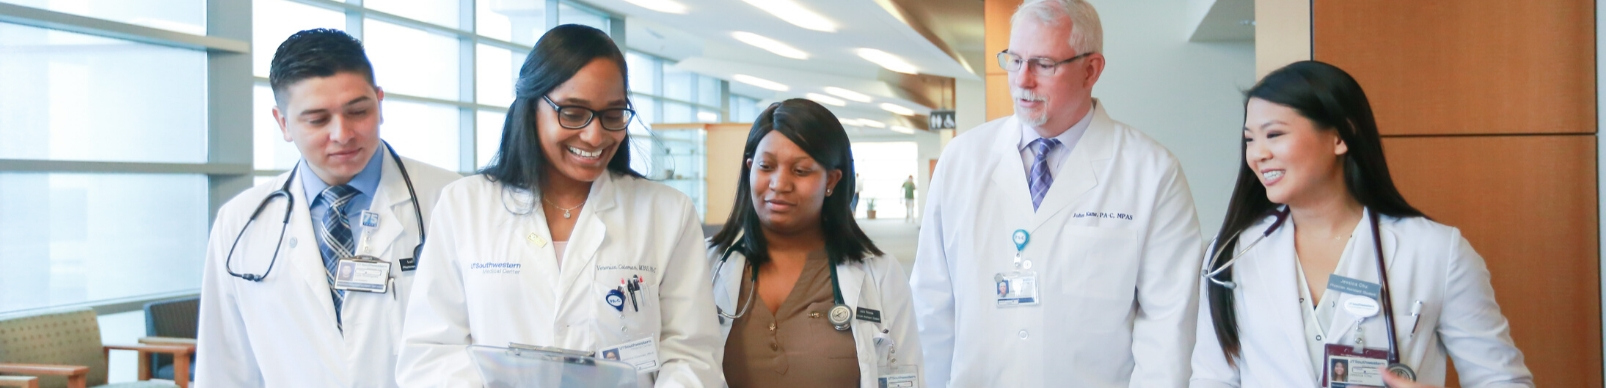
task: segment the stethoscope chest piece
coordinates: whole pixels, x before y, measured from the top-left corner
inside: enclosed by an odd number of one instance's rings
[[[1394,362],[1396,363],[1390,363],[1387,368],[1388,372],[1397,376],[1414,382],[1418,379],[1413,369],[1402,363]]]
[[[837,331],[844,331],[849,329],[849,324],[852,318],[852,311],[848,306],[841,304],[835,304],[828,312],[828,320]]]

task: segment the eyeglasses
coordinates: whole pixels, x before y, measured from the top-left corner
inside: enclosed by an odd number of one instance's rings
[[[600,123],[603,129],[611,131],[621,131],[626,129],[635,114],[634,110],[627,108],[612,108],[600,110],[594,110],[579,106],[561,106],[552,101],[549,96],[543,96],[543,100],[547,102],[557,113],[559,125],[567,129],[582,129],[589,125],[594,118],[600,118]]]
[[[1038,73],[1045,75],[1053,75],[1060,65],[1066,64],[1088,56],[1096,52],[1086,52],[1061,61],[1055,61],[1049,58],[1039,57],[1027,59],[1006,50],[998,53],[997,58],[999,66],[1009,72],[1013,72],[1021,70],[1028,61],[1033,65]]]

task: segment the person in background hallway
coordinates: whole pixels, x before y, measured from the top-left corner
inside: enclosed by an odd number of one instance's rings
[[[396,387],[394,371],[403,318],[419,260],[416,248],[427,240],[421,229],[443,186],[461,177],[456,173],[395,155],[380,138],[384,92],[378,87],[361,43],[340,30],[315,29],[294,33],[278,47],[270,64],[269,82],[274,95],[273,116],[286,142],[293,142],[303,158],[291,171],[242,192],[220,208],[210,236],[203,272],[197,339],[196,384],[209,387]],[[388,269],[378,282],[384,292],[334,288],[336,267],[350,281],[356,255]]]
[[[1080,0],[1028,0],[1013,14],[1008,48],[996,57],[1007,72],[1015,109],[1013,116],[988,122],[955,138],[944,151],[929,187],[911,283],[929,383],[936,387],[1180,387],[1187,384],[1196,318],[1196,290],[1202,247],[1191,193],[1178,160],[1157,142],[1137,130],[1110,118],[1091,93],[1105,66],[1100,21],[1092,5]],[[997,282],[1006,282],[1006,295],[998,296]]]
[[[723,229],[711,239],[708,254],[715,271],[714,300],[720,312],[721,330],[728,336],[723,355],[723,370],[731,387],[861,387],[910,386],[899,383],[919,384],[917,372],[922,359],[903,265],[877,248],[855,223],[845,190],[856,186],[852,150],[844,128],[828,109],[808,99],[792,99],[771,105],[755,121],[747,141],[735,205]]]
[[[914,178],[911,174],[901,186],[901,188],[903,195],[901,199],[905,207],[906,213],[905,222],[912,222],[916,219],[915,214],[915,201],[914,199],[916,187],[914,182]]]
[[[595,355],[624,346],[656,354],[657,363],[637,363],[641,386],[682,387],[722,387],[717,354],[725,343],[719,334],[703,248],[703,234],[694,205],[686,195],[631,171],[628,126],[635,115],[627,95],[627,62],[609,35],[593,27],[566,23],[544,33],[527,57],[515,85],[516,97],[505,120],[499,150],[480,174],[459,180],[444,188],[425,253],[433,262],[419,270],[419,294],[409,308],[396,375],[406,387],[479,387],[485,385],[464,347],[471,345],[506,347],[513,343],[575,350]],[[643,353],[619,352],[626,360]]]
[[[1204,268],[1191,387],[1283,387],[1322,386],[1324,367],[1338,355],[1349,359],[1342,377],[1347,383],[1408,388],[1444,385],[1448,356],[1453,356],[1460,381],[1464,387],[1533,387],[1533,379],[1510,335],[1508,323],[1497,305],[1484,261],[1456,228],[1436,223],[1408,204],[1392,183],[1375,118],[1360,84],[1343,70],[1321,62],[1303,61],[1273,71],[1247,92],[1242,140],[1243,156],[1228,210]],[[1366,366],[1353,353],[1360,347],[1375,366],[1393,362],[1413,370],[1418,384]]]

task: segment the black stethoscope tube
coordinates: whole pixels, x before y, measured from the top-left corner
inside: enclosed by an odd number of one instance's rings
[[[232,276],[255,282],[260,282],[267,277],[274,267],[279,252],[283,244],[283,240],[294,206],[294,198],[289,189],[296,176],[297,169],[293,168],[281,188],[269,193],[259,204],[239,233],[232,244],[225,262],[225,269]],[[232,254],[246,231],[253,222],[273,199],[282,195],[287,201],[282,222],[280,235],[274,252],[270,259],[270,264],[262,274],[237,273],[231,269]],[[412,183],[401,158],[388,143],[381,141],[395,162],[403,178],[412,202],[415,213],[415,220],[418,226],[419,242],[413,249],[413,258],[418,259],[421,255],[421,248],[426,238],[421,209]]]

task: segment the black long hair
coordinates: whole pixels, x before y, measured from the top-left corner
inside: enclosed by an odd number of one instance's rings
[[[883,254],[864,233],[854,220],[851,205],[852,189],[855,185],[855,172],[850,141],[839,120],[826,108],[811,100],[795,98],[770,105],[758,116],[750,130],[744,150],[743,164],[733,208],[724,226],[711,240],[711,245],[721,250],[728,249],[740,241],[744,247],[739,250],[751,265],[758,266],[770,261],[761,225],[751,195],[751,165],[744,162],[755,157],[756,149],[764,137],[773,131],[777,131],[796,144],[827,170],[840,170],[843,176],[831,190],[837,195],[826,196],[821,211],[821,228],[825,237],[826,253],[833,265],[845,262],[860,262],[867,256]]]
[[[506,116],[499,149],[487,165],[478,172],[510,189],[537,191],[548,180],[546,166],[550,163],[542,148],[537,124],[538,104],[544,104],[543,97],[571,78],[582,68],[597,59],[607,59],[616,64],[623,80],[620,87],[625,88],[628,83],[626,62],[621,51],[608,35],[594,27],[572,24],[565,24],[551,29],[540,38],[522,66],[515,87],[516,98]],[[641,178],[643,176],[630,168],[629,133],[607,165],[608,172]]]
[[[1313,123],[1318,130],[1335,130],[1347,147],[1347,152],[1343,157],[1343,177],[1347,191],[1357,202],[1378,213],[1396,217],[1425,217],[1423,213],[1408,204],[1396,188],[1388,170],[1378,129],[1368,99],[1357,81],[1343,70],[1329,64],[1315,61],[1300,61],[1271,72],[1246,93],[1246,116],[1248,99],[1259,99],[1291,108]],[[1213,248],[1212,253],[1220,250],[1222,257],[1214,258],[1212,272],[1228,261],[1234,253],[1236,241],[1228,245],[1227,239],[1242,232],[1276,210],[1277,205],[1271,202],[1255,171],[1241,160],[1237,180],[1226,215],[1215,241],[1226,246]],[[1233,290],[1213,283],[1208,285],[1208,295],[1215,332],[1227,361],[1232,365],[1241,354],[1241,343],[1234,305]],[[1217,276],[1224,281],[1232,281],[1233,271],[1224,271]]]

